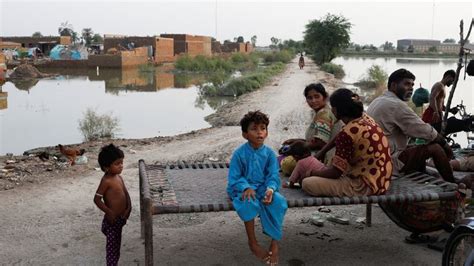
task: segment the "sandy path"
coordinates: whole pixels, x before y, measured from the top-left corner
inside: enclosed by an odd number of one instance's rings
[[[25,186],[0,192],[0,212],[2,216],[0,226],[0,264],[70,265],[104,265],[105,249],[105,238],[100,231],[102,215],[93,203],[92,199],[102,173],[91,170],[84,176],[58,179],[44,184]],[[281,261],[283,265],[349,265],[438,265],[442,254],[424,247],[404,244],[402,240],[407,233],[398,228],[385,217],[378,207],[374,207],[373,228],[360,228],[354,224],[348,225],[335,225],[328,222],[321,229],[306,223],[301,223],[301,219],[310,217],[318,208],[291,209],[286,217],[285,237],[282,242]],[[251,255],[247,247],[243,225],[234,212],[154,216],[155,265],[260,265]],[[133,153],[126,150],[126,166],[123,176],[131,194],[134,209],[123,234],[121,265],[144,264],[143,242],[140,237],[137,160],[144,159],[148,162],[160,161],[195,160],[200,161],[213,157],[228,159],[232,151],[243,142],[239,126],[223,126],[197,131],[192,134],[175,137],[173,141],[160,145],[147,145]],[[235,125],[243,114],[250,110],[259,109],[271,115],[270,133],[267,144],[276,149],[282,140],[292,137],[302,137],[311,114],[302,95],[304,85],[324,78],[328,89],[333,89],[336,81],[316,69],[311,63],[302,71],[298,69],[295,60],[283,74],[273,80],[269,86],[247,95],[219,111],[217,116],[211,117],[211,122],[218,125],[225,113],[227,123]],[[343,214],[352,219],[365,215],[363,206],[332,208],[335,213]],[[259,238],[266,244],[268,239],[260,234]]]

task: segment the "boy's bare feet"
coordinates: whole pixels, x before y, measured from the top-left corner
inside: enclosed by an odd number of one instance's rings
[[[271,243],[270,248],[268,254],[270,255],[270,259],[268,260],[267,264],[274,265],[278,265],[279,259],[279,250],[278,243],[276,240],[272,240]]]
[[[255,242],[253,243],[249,242],[249,247],[253,254],[258,258],[265,262],[267,262],[270,258],[269,252],[268,252],[264,249],[257,243]]]

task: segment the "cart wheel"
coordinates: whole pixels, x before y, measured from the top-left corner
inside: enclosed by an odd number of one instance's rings
[[[474,265],[474,230],[466,228],[462,228],[461,230],[454,231],[447,241],[443,254],[442,263],[443,266],[463,266],[467,265],[471,266]]]

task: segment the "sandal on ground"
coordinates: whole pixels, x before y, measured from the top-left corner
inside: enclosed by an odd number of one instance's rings
[[[428,243],[432,243],[437,241],[437,237],[426,235],[420,234],[416,234],[414,233],[406,237],[405,238],[405,242],[411,244],[419,244]]]

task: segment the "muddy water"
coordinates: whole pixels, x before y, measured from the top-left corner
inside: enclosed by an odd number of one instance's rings
[[[453,58],[434,59],[432,58],[375,58],[353,57],[341,57],[334,59],[334,63],[343,65],[346,74],[344,81],[351,83],[355,82],[363,78],[366,73],[368,68],[375,64],[381,66],[389,74],[400,68],[405,68],[411,71],[416,76],[415,85],[415,89],[421,86],[430,90],[432,85],[436,82],[440,81],[445,71],[457,68],[457,59]],[[474,77],[467,76],[464,81],[464,70],[462,74],[456,88],[452,102],[452,106],[459,104],[463,101],[463,104],[466,105],[467,112],[474,113]],[[462,147],[466,147],[467,143],[467,138],[466,133],[462,132],[457,134],[456,140]],[[372,97],[376,94],[383,93],[374,91],[362,91],[368,97]],[[452,87],[448,87],[448,95],[451,88]]]
[[[199,95],[199,89],[195,84],[202,83],[204,76],[175,75],[168,71],[143,72],[138,69],[126,70],[93,70],[84,71],[49,70],[49,72],[58,72],[62,75],[55,78],[5,83],[1,90],[4,104],[0,106],[0,154],[12,153],[21,154],[26,150],[37,147],[60,144],[71,144],[83,141],[83,135],[78,128],[80,119],[84,118],[84,113],[89,107],[101,114],[110,114],[119,119],[120,128],[115,137],[126,138],[138,138],[173,135],[211,126],[203,118],[212,113],[215,109],[230,100],[223,98],[204,98]]]

